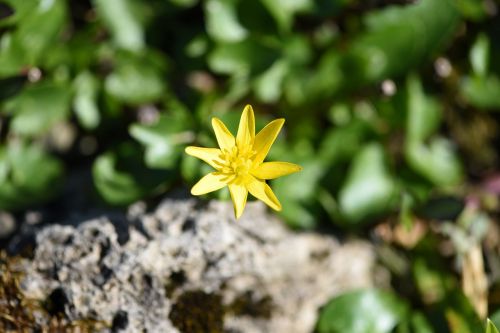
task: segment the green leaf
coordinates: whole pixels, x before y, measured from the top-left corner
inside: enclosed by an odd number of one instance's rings
[[[481,76],[466,77],[460,86],[462,94],[469,103],[474,106],[481,109],[486,109],[494,111],[500,108],[500,91],[500,79],[496,76],[490,75],[485,77]]]
[[[19,1],[11,0],[10,3],[13,7],[15,14],[10,19],[16,26],[11,33],[7,33],[2,36],[0,52],[0,75],[5,76],[17,74],[23,67],[31,65],[37,65],[46,52],[57,39],[62,31],[65,22],[67,18],[67,12],[66,1],[62,0],[41,1],[33,0],[27,0]]]
[[[408,306],[400,299],[392,293],[376,289],[366,289],[345,293],[331,300],[321,311],[316,330],[320,333],[388,333],[392,332],[396,325],[404,319],[408,312]]]
[[[421,143],[411,143],[406,145],[405,152],[406,160],[412,168],[414,170],[436,185],[443,186],[454,185],[459,184],[463,177],[463,169],[461,164],[450,141],[441,137],[436,137],[430,141],[428,145]]]
[[[446,293],[454,286],[454,281],[450,275],[440,269],[440,265],[444,264],[436,258],[427,261],[426,255],[432,254],[427,252],[413,259],[412,266],[412,272],[415,283],[420,293],[421,298],[427,302],[431,302],[435,303],[440,302],[446,297]]]
[[[247,35],[247,31],[238,21],[238,20],[235,8],[237,1],[233,0],[207,0],[204,7],[206,19],[206,29],[208,34],[215,40],[221,42],[237,42],[243,40]]]
[[[292,37],[286,39],[283,43],[283,54],[284,58],[276,60],[265,72],[255,78],[253,82],[253,88],[257,97],[264,102],[276,102],[282,96],[285,80],[288,77],[296,80],[298,76],[293,74],[293,69],[306,63],[311,59],[311,51],[307,42],[304,38],[296,37]],[[304,82],[299,80],[293,81],[297,86],[297,90],[302,90],[302,94],[309,92],[302,89],[309,86],[312,82]],[[297,97],[296,93],[293,97]]]
[[[480,34],[477,38],[472,47],[470,51],[469,58],[473,70],[476,75],[483,77],[487,74],[489,63],[489,59],[490,45],[488,37],[484,34]]]
[[[32,206],[32,205],[42,203],[52,198],[58,191],[60,187],[63,170],[62,164],[54,158],[49,156],[38,147],[34,145],[11,144],[6,147],[0,147],[0,209],[11,210],[18,210]]]
[[[460,289],[455,288],[448,294],[444,303],[440,305],[444,314],[450,330],[450,332],[457,333],[475,333],[479,327],[483,327],[483,323],[479,318],[475,309],[471,304],[469,299],[464,295]]]
[[[193,127],[192,120],[186,110],[179,109],[168,114],[162,114],[156,123],[150,125],[145,125],[135,124],[131,125],[129,131],[131,136],[146,147],[145,158],[146,165],[152,168],[172,168],[176,166],[180,156],[182,153],[186,144],[192,142],[194,138],[194,133],[190,130]]]
[[[143,49],[145,45],[144,36],[144,29],[137,14],[138,12],[136,6],[139,4],[131,0],[93,0],[94,4],[97,11],[103,21],[111,32],[115,43],[121,48],[132,51],[139,51]]]
[[[106,92],[123,102],[133,104],[141,104],[156,101],[164,94],[166,88],[163,76],[163,69],[149,57],[129,55],[123,55],[118,60],[117,68],[105,79],[105,88]]]
[[[97,99],[100,86],[98,79],[91,73],[87,71],[84,71],[77,76],[74,81],[75,97],[73,103],[74,110],[77,117],[82,126],[88,129],[96,128],[99,124],[100,120],[100,115],[97,103]]]
[[[388,170],[384,160],[385,156],[382,146],[377,143],[372,143],[363,147],[355,157],[353,161],[346,180],[339,193],[339,201],[340,211],[349,224],[355,225],[364,222],[368,217],[380,214],[386,212],[394,205],[397,194],[397,187],[394,180]]]
[[[113,205],[126,205],[131,203],[164,188],[173,180],[173,174],[171,170],[153,170],[146,167],[142,161],[141,150],[136,146],[129,143],[124,143],[115,150],[109,151],[98,157],[94,163],[92,171],[95,185],[99,193],[105,201]]]
[[[407,161],[411,168],[426,178],[434,184],[444,186],[457,184],[461,181],[463,174],[461,163],[456,155],[450,142],[444,138],[439,137],[429,138],[436,130],[440,122],[441,114],[440,106],[436,101],[425,96],[419,79],[414,76],[409,76],[407,83],[407,136],[405,144],[405,156]]]
[[[176,5],[182,7],[191,7],[198,3],[198,0],[171,0],[169,1]]]
[[[2,46],[0,49],[0,76],[3,77],[18,75],[22,69],[28,62],[27,55],[23,49],[17,38],[14,37],[12,33],[7,32],[0,37],[0,45]]]
[[[317,214],[318,210],[312,209],[308,207],[307,203],[303,203],[299,201],[290,198],[286,196],[280,195],[279,199],[283,206],[286,207],[280,214],[287,223],[288,227],[299,229],[313,229],[318,224],[317,218]]]
[[[208,57],[208,62],[211,69],[216,73],[225,74],[258,73],[265,71],[279,56],[279,52],[276,48],[267,46],[259,40],[248,38],[243,41],[235,43],[223,43],[218,44]]]
[[[478,21],[482,20],[487,17],[487,6],[483,2],[475,0],[456,0],[457,7],[458,7],[463,17],[474,21]]]
[[[276,35],[278,26],[275,20],[265,5],[262,0],[253,1],[243,0],[237,0],[237,6],[235,7],[238,14],[238,20],[241,24],[248,31],[249,35],[271,36]]]
[[[66,18],[67,13],[66,2],[63,0],[54,0],[50,1],[34,1],[34,10],[29,12],[28,16],[22,19],[18,28],[15,33],[23,48],[28,54],[28,58],[31,62],[35,62],[37,58],[45,52],[56,39],[63,28]]]
[[[282,31],[287,32],[291,29],[293,21],[294,15],[298,13],[305,12],[313,8],[313,2],[309,0],[261,0],[263,4],[267,7],[269,11],[276,21]]]
[[[376,82],[385,78],[402,74],[431,57],[447,43],[454,35],[460,21],[460,16],[452,0],[421,0],[412,5],[404,6],[389,6],[382,10],[369,12],[365,17],[365,22],[368,28],[368,32],[355,39],[347,53],[344,60],[344,70],[347,80],[343,83],[357,87],[361,83]]]
[[[500,310],[497,310],[497,311],[492,314],[491,314],[490,318],[489,318],[492,322],[497,328],[500,327]]]
[[[498,329],[495,326],[492,321],[488,319],[487,322],[487,324],[486,333],[499,333]]]
[[[365,140],[368,136],[369,130],[366,124],[360,121],[350,121],[347,125],[335,128],[327,132],[323,137],[319,151],[319,155],[322,161],[328,162],[331,165],[341,162],[348,161],[360,150],[363,145]],[[347,117],[350,117],[348,112]]]
[[[421,142],[425,140],[436,131],[441,121],[441,107],[436,100],[430,98],[425,95],[419,78],[413,75],[410,75],[407,80],[407,120],[406,124],[407,128],[407,140],[411,142]]]
[[[434,333],[434,331],[431,325],[427,319],[422,313],[416,311],[411,314],[411,327],[413,328],[412,332],[417,333]]]
[[[282,86],[283,80],[288,70],[288,63],[282,60],[278,60],[265,72],[254,80],[254,88],[256,95],[261,101],[269,103],[276,102],[280,97],[282,93]]]
[[[17,24],[24,17],[29,14],[29,12],[33,10],[33,7],[36,1],[30,0],[25,1],[9,0],[3,0],[4,5],[9,7],[8,12],[12,11],[11,15],[5,17],[0,20],[0,26],[11,26]]]
[[[185,50],[185,54],[190,58],[198,58],[206,55],[207,50],[209,41],[206,35],[199,35],[195,37],[186,45]]]
[[[332,96],[341,87],[345,86],[347,78],[343,72],[342,58],[337,49],[326,52],[321,58],[316,71],[306,70],[300,66],[290,66],[290,72],[286,77],[284,88],[285,95],[289,103],[295,106],[299,106],[317,103],[317,100]]]
[[[183,179],[185,183],[190,184],[195,184],[204,174],[201,170],[204,162],[196,158],[192,158],[192,157],[186,154],[181,154],[180,171]]]
[[[291,145],[278,138],[278,140],[274,143],[267,160],[272,161],[285,161],[299,164],[303,169],[299,172],[287,176],[272,180],[271,187],[284,208],[280,213],[290,227],[296,228],[310,229],[316,226],[318,222],[318,215],[320,211],[317,198],[321,180],[325,172],[325,167],[323,161],[317,158],[309,140],[304,139]]]
[[[300,163],[303,168],[300,172],[274,180],[272,184],[273,190],[281,202],[284,208],[280,213],[285,219],[289,225],[295,228],[310,229],[317,225],[317,212],[313,207],[320,180],[324,172],[324,167],[321,161],[311,159],[307,160],[302,159],[298,160],[288,157],[287,160]]]
[[[6,111],[13,114],[11,129],[15,132],[19,134],[31,136],[40,134],[46,132],[55,124],[67,118],[69,113],[71,92],[69,87],[48,82],[41,83],[28,87],[8,102],[6,106]]]

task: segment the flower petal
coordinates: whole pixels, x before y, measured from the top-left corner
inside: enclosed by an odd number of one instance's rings
[[[279,201],[273,192],[271,188],[267,185],[265,181],[259,180],[254,178],[245,185],[247,189],[253,196],[262,201],[275,210],[280,211],[282,207]]]
[[[253,144],[253,140],[255,136],[255,121],[253,109],[249,104],[244,109],[240,119],[239,126],[236,138],[236,142],[240,150],[247,146],[251,146]]]
[[[254,160],[255,165],[262,163],[267,155],[271,146],[275,140],[283,125],[285,120],[283,119],[276,119],[267,125],[256,135],[254,144],[253,149],[257,152]]]
[[[233,184],[229,184],[228,186],[234,206],[234,208],[236,219],[238,219],[242,214],[246,204],[248,192],[245,186],[241,185]]]
[[[219,157],[222,153],[220,149],[214,148],[207,148],[201,147],[189,146],[185,148],[186,155],[187,154],[202,160],[216,169],[219,169],[223,163],[223,160]]]
[[[212,124],[216,137],[218,143],[221,150],[231,150],[235,145],[235,140],[233,136],[221,120],[217,118],[212,118]]]
[[[259,165],[258,167],[251,171],[252,175],[258,178],[263,179],[273,179],[293,173],[300,171],[303,168],[300,166],[292,163],[284,162],[266,162]]]
[[[227,176],[216,172],[213,172],[208,174],[203,177],[193,186],[191,190],[191,194],[196,195],[202,195],[211,192],[215,191],[222,188],[227,185]]]

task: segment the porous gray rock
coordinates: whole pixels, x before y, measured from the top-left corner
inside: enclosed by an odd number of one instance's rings
[[[59,309],[70,319],[93,318],[110,324],[103,331],[138,332],[311,332],[317,319],[318,309],[333,296],[348,289],[371,286],[372,280],[373,252],[368,244],[359,241],[340,243],[332,237],[313,233],[290,231],[260,203],[249,203],[243,216],[236,222],[230,204],[214,201],[204,205],[194,199],[184,200],[164,200],[153,213],[145,213],[135,207],[129,219],[110,220],[104,216],[76,225],[51,225],[37,233],[37,243],[33,259],[25,262],[26,275],[21,285],[27,297],[43,300],[57,295]]]

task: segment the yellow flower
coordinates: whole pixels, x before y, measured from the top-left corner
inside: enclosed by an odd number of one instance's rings
[[[191,190],[192,195],[202,195],[228,186],[234,206],[236,218],[240,218],[246,204],[248,192],[277,211],[281,211],[281,205],[266,181],[300,171],[301,167],[295,164],[284,162],[263,162],[284,123],[284,119],[278,119],[271,122],[255,136],[255,122],[253,108],[249,104],[244,109],[241,117],[236,139],[218,118],[212,118],[212,124],[220,149],[189,146],[185,149],[185,153],[205,161],[216,170],[206,175],[195,184]]]

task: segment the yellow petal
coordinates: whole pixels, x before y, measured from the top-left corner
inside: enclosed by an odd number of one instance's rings
[[[222,153],[220,149],[214,148],[207,148],[201,147],[189,146],[185,148],[186,155],[187,154],[202,160],[216,169],[220,168],[223,163],[223,161],[220,157]]]
[[[253,196],[262,201],[275,210],[280,211],[281,209],[281,205],[279,201],[274,194],[271,188],[267,185],[265,181],[259,180],[254,178],[245,185],[247,189]]]
[[[244,109],[240,119],[239,126],[237,134],[236,139],[237,144],[240,150],[247,146],[251,146],[253,142],[255,135],[255,121],[253,109],[249,104]]]
[[[221,150],[231,150],[235,145],[235,140],[233,136],[221,120],[217,118],[212,118],[212,124],[216,137],[218,143]]]
[[[191,190],[191,194],[196,195],[202,195],[211,192],[215,191],[222,188],[227,185],[226,178],[227,180],[227,176],[221,174],[216,172],[213,172],[208,174],[203,177],[193,186]]]
[[[238,219],[242,214],[246,204],[248,191],[247,190],[244,185],[230,184],[229,185],[229,189],[234,206],[234,208],[236,219]]]
[[[261,179],[273,179],[293,173],[300,171],[303,168],[298,165],[292,163],[284,162],[266,162],[261,164],[255,169],[251,171],[254,176]]]
[[[276,119],[267,125],[256,135],[253,148],[256,152],[256,156],[254,160],[255,165],[262,163],[267,155],[271,146],[275,140],[284,123],[285,119]]]

